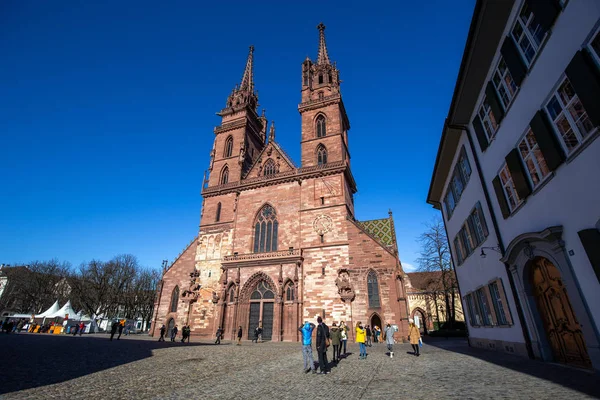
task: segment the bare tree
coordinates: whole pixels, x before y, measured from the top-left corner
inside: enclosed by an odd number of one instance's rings
[[[418,240],[421,246],[420,257],[417,261],[421,272],[441,272],[441,277],[435,286],[434,301],[437,310],[437,302],[438,298],[443,301],[446,312],[447,321],[451,327],[454,324],[456,315],[455,308],[455,295],[457,292],[457,287],[456,278],[452,266],[452,261],[445,229],[441,219],[438,215],[430,222],[426,224],[426,231],[421,234]]]

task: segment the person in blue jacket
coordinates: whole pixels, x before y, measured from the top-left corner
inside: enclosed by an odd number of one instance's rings
[[[312,349],[312,333],[315,327],[315,325],[306,321],[304,325],[297,329],[302,333],[303,355],[304,365],[304,369],[305,373],[309,373],[311,370],[313,374],[316,374],[316,368],[314,364]]]

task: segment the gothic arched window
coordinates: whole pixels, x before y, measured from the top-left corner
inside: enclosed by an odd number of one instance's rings
[[[320,74],[318,76],[318,82],[319,84],[323,84],[323,76],[324,75]]]
[[[229,167],[225,166],[222,171],[221,174],[220,184],[224,184],[228,183],[228,177],[229,173],[228,168]]]
[[[319,145],[317,149],[317,161],[318,165],[322,165],[327,163],[327,151],[325,147],[323,145]]]
[[[260,282],[252,293],[250,297],[251,300],[272,299],[276,298],[275,297],[275,294],[270,286],[265,280],[261,281]]]
[[[177,311],[179,296],[179,289],[177,285],[173,290],[171,297],[170,313],[171,312],[175,312]]]
[[[221,203],[220,201],[217,205],[216,216],[215,221],[218,222],[220,221],[221,213]]]
[[[368,296],[369,308],[380,308],[380,303],[378,285],[377,276],[374,271],[370,271],[368,275],[367,284],[368,282]]]
[[[272,159],[268,159],[265,163],[263,169],[263,176],[272,175],[276,173],[276,167],[275,163]]]
[[[278,222],[276,217],[276,213],[273,207],[267,204],[259,212],[256,218],[255,224],[254,245],[254,252],[259,253],[275,251],[277,250],[278,231]]]
[[[286,301],[294,301],[294,286],[292,282],[288,282],[285,289],[285,297]]]
[[[331,72],[329,72],[328,75],[328,81],[330,84],[333,83],[333,80]]]
[[[323,115],[319,115],[316,120],[316,131],[317,137],[325,137],[326,135],[326,123],[325,118]]]
[[[229,303],[233,303],[235,300],[235,287],[236,286],[232,285],[229,290],[228,295],[228,299]]]
[[[225,146],[224,157],[227,158],[227,157],[231,157],[233,152],[233,140],[232,136],[230,136],[226,139]]]

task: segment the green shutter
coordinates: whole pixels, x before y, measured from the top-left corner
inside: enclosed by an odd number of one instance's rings
[[[477,202],[476,206],[479,217],[482,227],[484,236],[487,237],[488,237],[489,233],[487,226],[487,225],[484,214],[482,210],[481,203],[479,202]]]
[[[502,46],[501,51],[502,56],[506,64],[515,83],[520,86],[525,77],[527,72],[527,68],[514,43],[514,40],[510,37],[506,37]]]
[[[592,266],[598,280],[600,281],[600,232],[596,229],[587,229],[578,232],[580,239]]]
[[[561,165],[565,158],[563,150],[550,124],[551,124],[545,112],[541,110],[539,110],[531,121],[530,126],[550,171],[554,171]]]
[[[555,0],[526,0],[530,8],[534,15],[534,20],[538,22],[546,31],[550,29],[554,23],[560,11],[560,7]]]
[[[501,104],[497,94],[496,90],[491,81],[489,81],[487,85],[485,93],[486,93],[487,100],[492,110],[494,116],[496,121],[498,125],[504,117],[504,110]]]
[[[530,193],[531,195],[531,190],[527,176],[527,173],[524,168],[521,158],[519,154],[519,150],[515,148],[507,155],[505,159],[509,170],[511,174],[515,188],[518,194],[521,199],[525,199]]]
[[[588,53],[582,51],[578,51],[573,58],[565,71],[567,76],[587,113],[590,119],[595,126],[600,126],[600,81],[598,77],[598,73],[595,65],[591,59]]]
[[[507,200],[504,194],[501,182],[499,176],[496,176],[492,182],[498,201],[504,220],[510,215],[510,210],[508,205]]]
[[[473,121],[473,125],[480,147],[482,152],[484,152],[487,148],[489,144],[488,140],[483,127],[481,120],[479,116],[476,116],[474,120]]]

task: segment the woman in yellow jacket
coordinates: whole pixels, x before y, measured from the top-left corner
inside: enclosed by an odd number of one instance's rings
[[[366,352],[365,340],[366,338],[366,331],[362,325],[363,324],[359,321],[356,325],[356,342],[359,343],[360,351],[359,359],[365,359],[367,355]]]
[[[414,356],[419,356],[419,346],[420,332],[418,327],[414,324],[414,321],[411,317],[409,320],[409,328],[408,337],[414,351]]]

